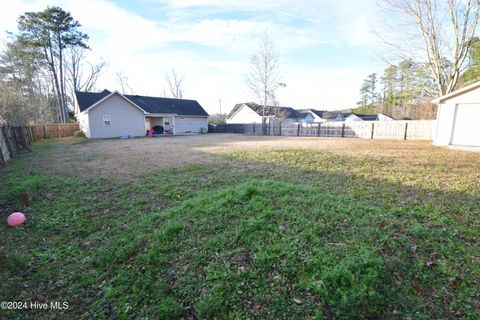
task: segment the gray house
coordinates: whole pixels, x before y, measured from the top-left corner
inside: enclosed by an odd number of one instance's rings
[[[90,138],[112,138],[124,136],[145,136],[148,130],[155,129],[162,133],[177,134],[185,134],[206,132],[208,128],[208,114],[196,100],[176,99],[134,95],[125,95],[116,91],[112,92],[105,90],[99,93],[85,92],[76,92],[75,113],[82,131]]]

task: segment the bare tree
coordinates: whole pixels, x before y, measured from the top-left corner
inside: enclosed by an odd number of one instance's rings
[[[269,102],[270,103],[275,104],[278,103],[275,95],[277,88],[281,85],[280,80],[280,73],[277,53],[276,53],[274,44],[267,33],[265,33],[259,45],[258,50],[250,59],[250,70],[246,78],[246,82],[249,90],[258,100],[259,103],[262,107],[262,116],[266,115]]]
[[[70,47],[67,54],[67,60],[65,64],[66,68],[67,84],[71,100],[74,96],[76,91],[81,91],[90,92],[94,91],[97,82],[103,71],[106,66],[106,62],[101,62],[95,65],[86,61],[87,49],[80,47]],[[73,104],[72,100],[68,101]]]
[[[116,74],[117,80],[121,87],[122,93],[123,94],[129,94],[127,93],[133,94],[133,90],[132,89],[129,85],[127,76],[125,75],[121,72],[117,72]],[[128,89],[128,93],[127,91]]]
[[[174,98],[176,98],[180,99],[183,97],[184,87],[185,74],[177,74],[177,72],[173,69],[172,69],[170,74],[166,74],[165,78],[170,95]],[[165,88],[164,87],[164,96],[166,92]]]
[[[403,52],[407,52],[417,44],[429,67],[436,85],[438,92],[442,95],[452,92],[458,84],[459,77],[464,68],[467,56],[473,40],[479,19],[480,1],[476,0],[386,0],[387,8],[390,13],[399,14],[399,18],[404,18],[404,24],[395,28],[397,30],[402,30],[403,36],[407,37],[409,41],[401,41],[395,40],[385,41],[391,46]]]

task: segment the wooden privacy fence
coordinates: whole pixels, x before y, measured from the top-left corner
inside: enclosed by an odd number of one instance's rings
[[[35,125],[31,127],[33,127],[34,141],[41,140],[39,139],[57,138],[73,136],[75,131],[80,130],[78,123],[67,123],[65,124],[55,124]]]
[[[2,126],[0,129],[0,165],[3,165],[17,154],[26,151],[31,151],[31,145],[33,142],[33,132],[31,127],[25,126]]]
[[[431,140],[433,137],[433,132],[435,125],[435,120],[410,120],[408,121],[388,121],[384,122],[374,121],[331,122],[317,123],[295,123],[276,121],[264,124],[244,124],[244,133],[250,135],[270,135],[293,136],[331,137],[348,138],[381,139],[420,140]]]
[[[18,154],[27,151],[31,151],[31,146],[34,142],[42,139],[72,136],[75,131],[79,130],[79,126],[75,123],[69,124],[52,124],[44,125],[22,126],[10,126],[8,125],[0,126],[0,165],[4,165],[9,160],[13,158]]]

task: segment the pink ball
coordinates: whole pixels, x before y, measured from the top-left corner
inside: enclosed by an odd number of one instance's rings
[[[8,225],[13,226],[15,226],[20,225],[24,223],[26,218],[24,214],[20,212],[15,212],[11,214],[10,214],[7,220]]]

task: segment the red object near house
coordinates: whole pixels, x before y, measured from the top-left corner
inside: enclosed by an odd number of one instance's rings
[[[147,136],[149,137],[153,137],[153,130],[148,130]]]

